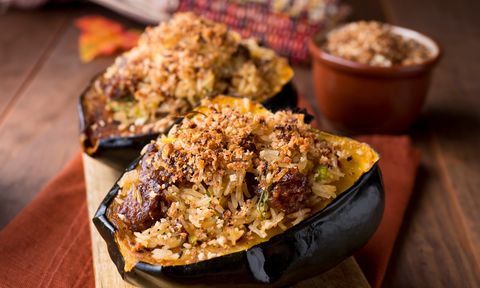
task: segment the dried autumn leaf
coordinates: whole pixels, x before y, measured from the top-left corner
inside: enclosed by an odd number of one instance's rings
[[[141,32],[133,29],[125,30],[121,24],[98,15],[89,15],[76,19],[74,24],[81,30],[81,34],[79,37],[79,51],[80,59],[84,62],[89,62],[98,55],[110,55],[119,50],[128,50],[136,45]]]

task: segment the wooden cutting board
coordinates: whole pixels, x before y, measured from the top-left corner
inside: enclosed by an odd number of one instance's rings
[[[89,218],[92,219],[99,205],[105,196],[120,176],[121,172],[113,169],[83,153],[83,158],[86,186]],[[301,282],[292,287],[298,288],[321,287],[331,288],[336,287],[350,287],[369,288],[370,286],[358,265],[353,256],[352,256],[326,273],[310,279]],[[94,226],[92,221],[90,221],[95,278],[96,287],[118,287],[122,288],[129,287],[135,287],[124,282],[110,258],[108,253],[106,244]]]

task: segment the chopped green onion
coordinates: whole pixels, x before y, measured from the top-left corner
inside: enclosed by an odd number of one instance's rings
[[[189,242],[190,244],[195,245],[198,239],[199,238],[193,235],[189,234],[188,237]]]
[[[137,118],[141,118],[142,116],[140,109],[137,109],[135,113]]]
[[[212,216],[213,220],[214,220],[215,224],[217,224],[217,220],[215,216]],[[220,232],[223,232],[223,227],[220,227]]]
[[[263,213],[260,209],[260,204],[261,204],[264,193],[264,190],[262,190],[262,193],[259,199],[258,198],[257,206],[257,210],[258,212],[261,216],[262,222],[265,219],[263,215]]]
[[[202,87],[202,92],[204,89],[207,95],[211,93],[210,90],[209,91],[206,87]]]
[[[316,177],[316,181],[319,181],[325,179],[327,176],[327,167],[322,165],[319,165],[314,168],[317,170],[318,170],[318,176]]]
[[[119,102],[129,102],[134,100],[135,99],[134,96],[130,96],[116,100]]]
[[[208,197],[212,197],[208,189],[206,189],[206,194]]]
[[[115,105],[114,101],[109,101],[107,104],[112,111],[117,112],[122,110],[126,111],[126,109],[120,105],[120,106]]]
[[[263,199],[263,205],[265,211],[266,201],[268,199],[269,195],[269,191],[267,189],[266,194]]]
[[[262,189],[262,193],[257,203],[257,210],[259,213],[261,217],[262,221],[266,219],[265,218],[263,215],[263,214],[265,211],[266,204],[266,200],[267,200],[269,196],[269,192],[267,188],[267,190]],[[263,207],[262,211],[260,208],[260,204],[263,203]]]

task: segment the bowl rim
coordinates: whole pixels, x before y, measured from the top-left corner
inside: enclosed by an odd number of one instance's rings
[[[320,37],[322,45],[328,32],[349,24],[347,23],[335,27],[326,31],[320,31],[311,36],[308,45],[314,62],[317,61],[334,69],[336,69],[357,74],[364,74],[380,76],[397,76],[395,77],[407,76],[429,72],[439,61],[443,53],[441,47],[436,40],[420,32],[400,26],[389,24],[392,28],[393,32],[402,36],[408,39],[414,39],[428,48],[433,54],[431,58],[419,64],[405,66],[401,65],[396,65],[389,67],[374,66],[345,59],[330,54],[323,50],[320,46],[316,44],[319,37]]]

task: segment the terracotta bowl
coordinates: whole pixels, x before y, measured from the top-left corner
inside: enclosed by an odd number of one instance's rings
[[[326,39],[326,33],[314,35],[310,40],[309,46],[312,56],[313,81],[316,97],[322,113],[322,125],[325,129],[347,134],[371,134],[375,133],[390,134],[396,134],[405,131],[414,121],[420,111],[428,90],[432,70],[440,58],[441,50],[438,44],[430,38],[412,30],[392,25],[393,32],[401,35],[406,38],[411,38],[426,46],[432,53],[432,58],[419,65],[384,67],[377,67],[346,60],[329,54],[320,49],[316,43],[323,45]]]

